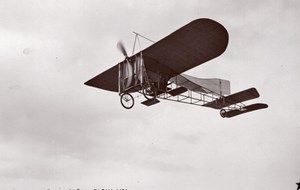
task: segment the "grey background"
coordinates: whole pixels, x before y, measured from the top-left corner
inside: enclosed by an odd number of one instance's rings
[[[214,1],[207,0],[171,1],[150,0],[146,1],[129,0],[125,1],[88,1],[74,0],[70,1],[0,0],[0,189],[7,189],[72,189],[112,188],[173,190],[174,189],[207,189],[211,190],[224,189],[238,190],[269,189],[277,190],[286,189],[296,189],[296,184],[300,179],[300,166],[299,139],[300,133],[299,108],[299,95],[300,69],[298,60],[300,41],[299,32],[300,2],[296,0]],[[132,31],[138,32],[156,41],[196,18],[212,18],[226,27],[230,35],[229,46],[223,55],[201,66],[194,68],[186,73],[199,77],[215,77],[231,80],[232,93],[251,87],[257,87],[262,97],[256,101],[268,103],[270,108],[230,119],[222,119],[217,110],[164,101],[158,105],[148,108],[138,103],[143,98],[137,99],[137,105],[131,110],[125,110],[120,106],[118,94],[84,86],[85,81],[123,60],[123,55],[116,49],[116,44],[121,38],[126,45],[128,52],[131,52],[134,38]],[[151,44],[145,41],[141,41],[144,48]]]

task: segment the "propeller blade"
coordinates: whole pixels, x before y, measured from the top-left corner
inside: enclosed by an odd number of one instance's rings
[[[119,41],[117,44],[118,49],[120,50],[125,57],[127,57],[127,53],[124,45],[122,42],[123,41]]]

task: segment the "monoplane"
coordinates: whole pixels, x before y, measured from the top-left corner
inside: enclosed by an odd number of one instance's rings
[[[257,103],[247,106],[242,102],[260,97],[258,91],[254,88],[250,88],[237,93],[231,94],[230,89],[230,81],[216,78],[204,79],[184,74],[184,72],[215,58],[222,54],[227,48],[229,37],[227,30],[219,23],[211,19],[204,18],[193,21],[184,26],[157,42],[142,50],[134,54],[134,48],[131,56],[128,56],[123,43],[118,43],[118,47],[125,57],[123,61],[91,79],[85,82],[86,85],[118,93],[123,107],[130,110],[134,105],[134,98],[144,96],[146,100],[141,103],[147,106],[151,106],[159,103],[161,99],[177,102],[213,108],[220,110],[220,116],[228,118],[252,111],[267,108],[269,105],[262,103]],[[136,33],[134,47],[138,38],[143,36]]]

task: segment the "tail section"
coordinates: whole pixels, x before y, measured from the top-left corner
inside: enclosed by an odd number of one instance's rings
[[[261,103],[257,103],[255,104],[251,104],[253,105],[246,106],[240,109],[236,109],[228,111],[223,110],[223,108],[220,112],[220,114],[223,118],[227,117],[225,118],[229,118],[242,114],[247,113],[249,112],[258,110],[268,108],[268,105],[266,104]]]

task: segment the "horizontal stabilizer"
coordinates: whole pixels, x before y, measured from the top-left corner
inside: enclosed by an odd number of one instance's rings
[[[208,103],[207,103],[202,106],[210,107],[216,109],[221,109],[228,106],[238,103],[253,99],[260,97],[258,92],[255,88],[251,88],[246,90],[245,90],[228,96],[220,98]]]
[[[173,96],[176,96],[181,94],[187,91],[188,90],[184,87],[179,87],[170,91],[168,91],[169,94]]]
[[[225,112],[220,115],[223,117],[230,118],[235,116],[249,112],[261,109],[267,108],[268,106],[267,104],[257,103],[255,104],[254,104],[247,106],[243,107],[242,110],[233,110]]]
[[[143,104],[147,106],[150,106],[156,104],[160,102],[158,99],[154,98],[150,99],[149,99],[145,101],[141,102]]]

